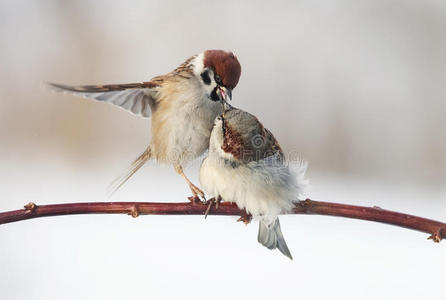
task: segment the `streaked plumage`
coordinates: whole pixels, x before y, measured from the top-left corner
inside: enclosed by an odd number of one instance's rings
[[[115,190],[128,180],[147,160],[154,158],[160,162],[173,165],[176,171],[185,178],[195,196],[204,195],[202,191],[190,182],[183,172],[183,168],[187,163],[201,155],[207,150],[213,121],[217,115],[221,112],[222,106],[220,102],[231,96],[231,91],[237,84],[240,76],[241,68],[237,59],[232,53],[220,50],[208,50],[200,54],[191,57],[173,71],[165,75],[154,77],[148,82],[108,85],[72,86],[50,83],[50,87],[58,91],[109,103],[116,105],[136,115],[147,118],[152,116],[152,139],[146,151],[137,158],[129,170],[121,177],[115,181]]]
[[[260,222],[259,229],[258,241],[269,249],[277,248],[285,255],[292,259],[291,254],[282,235],[278,218],[279,214],[289,212],[298,198],[302,194],[307,182],[304,178],[306,167],[305,163],[300,162],[298,170],[293,170],[286,161],[283,153],[276,139],[253,115],[238,109],[230,109],[216,119],[211,133],[209,153],[203,162],[200,171],[200,183],[207,194],[216,198],[220,195],[223,201],[235,202],[240,209],[244,209]]]

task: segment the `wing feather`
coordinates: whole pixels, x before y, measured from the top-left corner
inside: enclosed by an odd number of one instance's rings
[[[55,91],[82,97],[112,104],[122,108],[136,115],[146,118],[150,117],[151,113],[151,106],[155,104],[154,93],[160,85],[158,82],[144,82],[142,83],[117,84],[107,85],[96,85],[74,86],[52,83],[48,83],[48,86]]]

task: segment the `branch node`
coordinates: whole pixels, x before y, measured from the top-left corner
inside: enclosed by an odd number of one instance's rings
[[[37,208],[37,205],[35,203],[31,202],[27,203],[29,204],[24,205],[24,208],[28,211],[32,212],[36,210],[35,209]]]
[[[241,210],[241,215],[239,219],[238,218],[237,222],[242,222],[246,225],[248,225],[251,221],[252,219],[252,215],[248,213],[247,213],[246,209],[242,209],[244,210]]]
[[[128,215],[130,215],[134,218],[137,218],[139,216],[139,212],[136,206],[132,206],[132,207],[129,212]]]
[[[433,242],[438,243],[442,240],[441,236],[440,236],[436,233],[433,234],[428,237],[429,240],[430,238]]]
[[[301,206],[304,210],[306,212],[310,210],[313,204],[312,205],[313,201],[311,199],[307,198],[307,199],[299,201],[297,204],[297,205]]]
[[[431,239],[433,242],[438,243],[446,236],[446,230],[445,228],[441,228],[437,230],[438,231],[434,233],[429,236],[428,239]]]

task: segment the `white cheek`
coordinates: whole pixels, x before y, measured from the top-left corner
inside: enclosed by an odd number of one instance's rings
[[[213,90],[215,87],[216,86],[212,86],[212,82],[211,85],[205,85],[203,82],[203,87],[205,91],[207,97],[210,98],[211,96],[211,94]]]
[[[210,149],[211,155],[215,155],[216,157],[221,158],[225,160],[231,160],[231,161],[235,160],[234,156],[231,154],[224,151],[223,151],[222,147],[223,143],[223,135],[221,127],[222,126],[221,121],[217,121],[214,127],[215,129],[212,131],[210,139]]]
[[[213,76],[214,76],[212,72],[210,72],[209,75],[211,79],[211,83],[208,85],[201,81],[205,91],[206,91],[207,96],[210,98],[211,94],[216,87],[217,85],[213,78]]]
[[[205,84],[202,79],[201,76],[202,72],[206,70],[205,69],[203,62],[203,53],[201,53],[194,59],[192,63],[194,67],[193,66],[193,71],[196,77],[199,81],[202,87],[205,94],[209,99],[210,97],[212,92],[217,85],[214,78],[214,72],[210,69],[208,69],[208,74],[211,81],[210,84]]]

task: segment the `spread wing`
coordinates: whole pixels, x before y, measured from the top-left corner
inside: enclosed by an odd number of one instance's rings
[[[155,101],[153,96],[160,84],[156,81],[124,84],[100,85],[72,86],[53,83],[48,83],[48,86],[55,91],[70,94],[113,104],[122,108],[136,115],[146,118],[150,117],[151,113],[151,106],[153,106]]]

